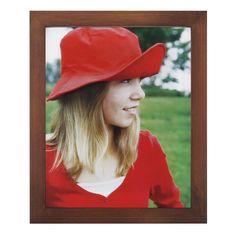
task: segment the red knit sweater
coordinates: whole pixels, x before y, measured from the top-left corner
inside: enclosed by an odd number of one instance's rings
[[[149,199],[152,199],[159,207],[182,208],[183,206],[180,200],[180,192],[178,188],[175,184],[168,168],[166,158],[157,139],[147,131],[141,131],[138,146],[138,157],[133,166],[129,170],[122,184],[109,195],[107,197],[87,191],[76,184],[68,174],[63,164],[53,171],[50,171],[55,158],[56,151],[46,145],[46,207],[83,208],[147,208],[148,206]]]

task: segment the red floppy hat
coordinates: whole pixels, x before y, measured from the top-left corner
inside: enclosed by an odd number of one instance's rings
[[[77,28],[68,33],[61,41],[61,77],[47,98],[48,101],[57,99],[64,94],[78,89],[89,84],[102,81],[122,80],[147,77],[158,73],[164,57],[166,49],[163,43],[157,43],[142,53],[137,36],[127,29],[119,27],[110,28],[94,27],[84,27],[82,28]]]

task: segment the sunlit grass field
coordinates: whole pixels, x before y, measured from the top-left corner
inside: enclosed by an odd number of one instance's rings
[[[162,146],[166,154],[170,169],[176,183],[181,188],[181,199],[186,207],[191,207],[190,184],[191,169],[190,136],[191,125],[190,121],[191,105],[190,107],[191,100],[190,98],[182,97],[146,97],[142,102],[140,111],[141,123],[141,129],[146,129],[151,130],[152,134],[156,135]],[[46,107],[46,133],[50,133],[50,123],[53,113],[57,106],[57,102],[47,102]],[[155,207],[153,203],[150,200],[150,207]]]
[[[191,165],[190,141],[191,129],[190,117],[191,109],[191,99],[184,97],[147,97],[142,102],[140,115],[141,119],[141,128],[150,130],[153,134],[157,136],[167,156],[168,163],[176,184],[180,187],[181,191],[181,199],[186,207],[191,207],[190,187]],[[153,205],[150,201],[150,206],[153,207]]]

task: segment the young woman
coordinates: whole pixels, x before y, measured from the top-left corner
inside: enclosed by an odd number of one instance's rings
[[[118,27],[114,28],[106,28],[86,27],[73,30],[61,40],[61,77],[49,96],[47,101],[59,99],[59,107],[52,126],[52,133],[46,144],[46,203],[47,207],[88,208],[92,207],[113,208],[147,208],[151,198],[158,207],[180,208],[184,206],[180,200],[180,192],[170,173],[165,155],[156,137],[148,131],[140,131],[139,113],[138,115],[140,102],[145,96],[140,84],[142,78],[158,73],[165,54],[165,48],[163,44],[156,44],[143,53],[141,52],[137,36],[126,29]]]

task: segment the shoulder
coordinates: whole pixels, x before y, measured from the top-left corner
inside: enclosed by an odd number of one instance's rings
[[[55,152],[56,150],[56,148],[55,147],[50,145],[46,143],[45,148],[46,154]]]
[[[139,137],[140,142],[144,143],[142,142],[149,143],[150,145],[154,145],[156,143],[160,144],[159,143],[157,136],[153,135],[149,130],[141,130],[139,136]]]
[[[47,138],[46,140],[45,149],[46,161],[46,165],[47,167],[52,166],[56,157],[56,154],[57,150],[55,146],[49,145],[47,142]]]
[[[149,151],[154,151],[155,149],[155,153],[165,154],[164,153],[164,152],[159,141],[157,136],[153,134],[148,130],[142,130],[140,131],[139,140],[139,146],[140,148],[144,148],[148,150]]]

